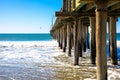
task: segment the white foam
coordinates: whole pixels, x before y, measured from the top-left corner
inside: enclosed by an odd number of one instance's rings
[[[30,62],[38,62],[42,64],[42,63],[46,62],[51,63],[49,62],[54,62],[54,59],[49,57],[53,57],[50,55],[53,55],[54,56],[59,54],[59,51],[57,50],[58,46],[57,48],[58,43],[57,42],[53,40],[54,41],[27,41],[23,42],[25,41],[20,42],[16,41],[18,42],[12,41],[1,41],[0,44],[0,61],[3,62],[4,66],[5,65],[8,63],[19,63],[23,62],[21,63]]]
[[[1,61],[0,65],[11,65],[7,63],[23,63],[25,65],[26,62],[29,66],[28,62],[34,62],[41,63],[41,64],[45,62],[50,63],[50,62],[54,63],[54,58],[50,58],[53,56],[57,56],[63,54],[65,54],[58,48],[58,44],[57,41],[28,41],[22,42],[6,41],[0,41],[0,63]],[[118,77],[116,78],[120,78],[119,75],[120,75],[119,71],[120,73],[120,69],[116,69],[113,71],[109,69],[108,72],[109,76],[108,79],[111,80],[111,78]],[[90,54],[90,50],[87,50],[86,54],[85,52],[86,57],[89,57],[90,56],[89,52]],[[117,47],[120,48],[120,41],[117,41]],[[90,80],[89,77],[88,79],[84,79],[86,80]],[[74,68],[78,68],[77,66]],[[64,64],[67,66],[69,65]],[[120,50],[117,52],[119,52]],[[93,68],[95,68],[94,66]]]

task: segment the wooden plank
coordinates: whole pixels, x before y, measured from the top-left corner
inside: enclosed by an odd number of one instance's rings
[[[107,3],[107,7],[110,7],[120,2],[118,1],[113,2],[115,1],[113,1],[111,1]]]
[[[113,6],[112,5],[110,11],[114,11],[115,10],[120,9],[120,1],[119,3]]]
[[[86,6],[86,11],[88,11],[97,6],[95,4],[94,2],[90,2],[92,3],[87,3]],[[110,7],[120,2],[118,1],[114,2],[116,1],[111,1],[107,3],[107,7]]]
[[[86,3],[80,3],[79,6],[78,4],[74,10],[75,11],[76,11],[83,7]]]
[[[88,11],[96,6],[95,5],[94,3],[88,3],[86,6],[86,11]]]

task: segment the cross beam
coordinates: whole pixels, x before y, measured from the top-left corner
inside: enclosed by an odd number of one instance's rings
[[[82,13],[74,12],[56,12],[55,15],[57,17],[75,17],[88,16],[95,16],[95,12],[80,12]],[[120,12],[108,12],[108,16],[120,16]]]

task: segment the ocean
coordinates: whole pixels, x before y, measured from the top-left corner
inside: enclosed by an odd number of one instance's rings
[[[0,34],[0,41],[48,41],[52,39],[51,35],[48,33],[44,34]]]
[[[53,40],[50,34],[0,34],[0,80],[95,80],[96,78],[96,70],[95,66],[90,65],[90,55],[89,57],[90,50],[86,50],[88,51],[84,53],[85,58],[80,58],[80,66],[73,66],[73,57],[68,57],[66,53],[62,53],[64,52],[58,47],[58,44],[56,40]],[[117,75],[117,72],[115,72],[120,70],[113,70],[115,71],[111,71],[111,66],[109,70],[109,68],[108,67],[109,76],[110,76],[109,78],[111,78],[115,80],[114,76],[118,75],[119,80],[120,79],[119,74],[120,76],[119,72]],[[117,34],[117,44],[118,58],[120,61],[120,34]],[[108,50],[108,46],[106,51],[107,55],[109,55]],[[72,53],[74,52],[72,49]],[[120,68],[115,68],[118,69]],[[112,65],[108,65],[110,66]],[[112,79],[108,79],[110,80]]]
[[[14,34],[9,33],[11,34],[0,34],[0,41],[47,41],[52,40],[52,38],[50,34],[48,33],[46,33],[40,34],[41,33],[37,34],[33,33],[35,34],[18,34],[12,33]],[[117,33],[116,38],[117,41],[120,41],[120,33]],[[106,40],[108,40],[108,33],[106,36]]]

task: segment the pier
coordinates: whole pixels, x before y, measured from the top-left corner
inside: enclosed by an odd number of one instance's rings
[[[107,66],[106,47],[106,36],[107,30],[108,30],[109,40],[109,47],[111,64],[114,65],[118,65],[117,57],[116,34],[116,22],[117,22],[120,15],[120,0],[63,0],[63,4],[62,7],[59,12],[55,12],[56,20],[51,30],[51,33],[52,37],[58,41],[58,46],[71,57],[71,50],[73,47],[74,51],[74,65],[79,65],[79,57],[81,57],[83,56],[83,52],[86,52],[86,48],[89,48],[91,51],[90,56],[91,64],[96,65],[97,69],[97,80],[107,80]],[[90,41],[88,37],[89,36],[88,32],[88,28],[90,27]],[[107,28],[107,22],[108,24],[108,29]]]

